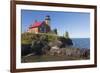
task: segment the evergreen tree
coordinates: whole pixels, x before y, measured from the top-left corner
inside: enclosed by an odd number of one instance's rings
[[[65,34],[65,38],[69,38],[69,34],[66,30]]]
[[[54,33],[57,34],[57,29],[54,29]]]

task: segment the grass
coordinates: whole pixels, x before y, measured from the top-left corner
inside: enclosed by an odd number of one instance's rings
[[[42,62],[55,61],[62,61],[75,60],[82,60],[87,58],[78,57],[72,56],[57,56],[47,55],[43,55],[41,56],[31,56],[25,57],[23,56],[21,61],[22,63],[35,62]],[[89,58],[88,57],[88,59],[89,59]]]
[[[21,43],[24,44],[31,44],[31,42],[37,39],[39,39],[43,36],[44,37],[49,37],[47,39],[49,42],[52,41],[56,40],[58,37],[58,35],[50,33],[37,33],[39,34],[31,33],[22,33],[21,36]]]

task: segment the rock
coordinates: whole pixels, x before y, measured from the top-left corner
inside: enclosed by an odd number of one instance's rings
[[[21,47],[21,55],[24,56],[30,53],[32,53],[32,47],[31,49],[30,44],[22,44]]]
[[[50,55],[59,55],[60,51],[58,46],[54,46],[52,47],[51,47],[50,51]]]
[[[73,44],[71,39],[62,37],[59,37],[58,40],[61,41],[62,44],[61,47],[62,48],[69,46],[72,46]]]
[[[54,40],[56,41],[49,42],[49,46],[52,47],[54,46],[61,47],[62,43],[62,42],[58,40]]]
[[[71,49],[66,49],[66,56],[72,56],[73,52]]]
[[[42,49],[43,54],[48,55],[51,47],[47,45],[45,45]]]
[[[82,58],[83,57],[88,57],[90,54],[90,50],[85,48],[84,48],[80,50]]]

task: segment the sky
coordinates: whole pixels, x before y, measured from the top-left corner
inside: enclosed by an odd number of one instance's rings
[[[52,30],[56,28],[58,32],[59,37],[60,36],[63,36],[66,31],[68,32],[70,37],[73,38],[89,38],[90,36],[90,13],[78,12],[60,12],[56,11],[58,12],[54,11],[44,11],[28,10],[21,10],[21,24],[22,32],[23,32],[27,31],[28,27],[32,24],[33,24],[35,20],[43,22],[41,21],[44,21],[46,16],[49,15],[51,19],[50,24]]]

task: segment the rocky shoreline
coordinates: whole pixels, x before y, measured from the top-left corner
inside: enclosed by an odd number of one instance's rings
[[[65,56],[63,55],[68,56],[74,56],[87,57],[90,55],[90,50],[88,49],[82,48],[84,49],[74,48],[73,47],[67,48],[62,48],[58,49],[57,47],[53,47],[53,48],[49,50],[49,51],[44,54],[44,55],[48,55],[57,56],[55,55],[61,56]],[[35,53],[33,52],[31,52],[26,55],[23,56],[28,56],[35,55]]]
[[[59,60],[70,60],[85,59],[89,59],[90,57],[90,49],[84,48],[80,48],[82,49],[74,47],[73,48],[73,44],[71,39],[69,38],[58,36],[51,35],[45,34],[24,34],[23,37],[22,41],[24,42],[21,44],[21,52],[22,62],[28,62],[29,60],[32,61],[36,60],[36,62],[40,57],[42,60],[43,61],[49,61],[49,60],[51,61],[56,60],[54,61]],[[39,58],[34,58],[38,56]]]
[[[34,54],[36,53],[33,52],[31,53],[24,56],[23,56],[21,61],[23,62],[21,63],[32,62],[38,62],[42,61],[40,62],[49,61],[62,61],[67,60],[65,61],[70,60],[81,60],[90,59],[90,51],[91,50],[87,49],[82,48],[84,49],[74,48],[65,48],[67,49],[63,48],[59,50],[55,49],[57,50],[54,49],[50,50],[50,51],[43,55],[38,55],[38,56]]]
[[[74,48],[62,48],[58,49],[54,48],[56,49],[51,49],[49,55],[63,55],[68,56],[81,57],[88,57],[90,54],[90,50],[89,49],[85,49],[84,47],[84,49]]]

